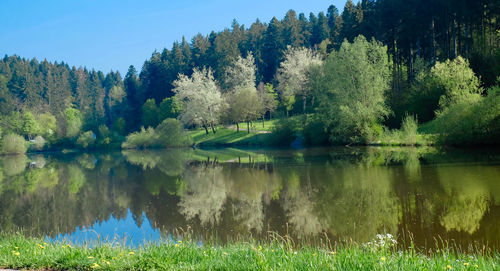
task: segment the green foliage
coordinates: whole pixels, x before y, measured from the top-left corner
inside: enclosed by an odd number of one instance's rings
[[[297,137],[300,130],[301,123],[297,119],[293,118],[283,118],[277,121],[276,121],[272,130],[272,135],[271,139],[273,144],[279,146],[289,146]]]
[[[413,116],[407,115],[403,120],[402,122],[401,129],[403,140],[408,145],[414,145],[417,143],[418,127],[418,122],[417,118]]]
[[[1,143],[1,153],[6,154],[22,154],[26,153],[27,149],[27,143],[23,137],[15,134],[8,134],[4,136],[3,137]]]
[[[436,88],[443,89],[444,95],[440,97],[439,102],[440,110],[443,111],[450,106],[464,102],[472,102],[478,100],[481,92],[479,79],[477,77],[469,66],[469,62],[461,57],[458,57],[452,61],[448,60],[442,63],[439,62],[432,68],[430,73],[432,81]]]
[[[79,110],[75,108],[70,107],[65,110],[65,114],[66,126],[65,133],[66,137],[70,138],[74,138],[80,133],[82,126],[82,118],[81,114]]]
[[[55,133],[57,129],[57,120],[55,116],[50,113],[46,113],[40,114],[37,118],[38,126],[38,130],[40,135],[52,141],[55,140],[56,133],[55,135]]]
[[[315,146],[328,145],[329,141],[329,137],[328,133],[324,124],[319,117],[315,114],[307,118],[306,124],[303,128],[302,134],[303,134],[305,142],[304,141],[305,145],[310,146]]]
[[[22,119],[23,117],[23,123],[22,128],[24,136],[25,134],[29,139],[33,138],[31,137],[36,134],[38,130],[37,124],[34,116],[31,112],[27,111],[28,112],[23,112]]]
[[[122,136],[125,135],[126,127],[126,122],[124,118],[120,117],[114,122],[113,122],[112,126],[112,130]]]
[[[324,68],[321,91],[318,96],[320,104],[319,112],[321,119],[329,130],[331,141],[337,143],[365,143],[374,140],[382,130],[381,121],[388,115],[389,111],[385,104],[385,92],[389,86],[389,67],[387,59],[387,48],[373,39],[370,43],[362,36],[358,36],[353,43],[344,42],[339,51],[333,52],[328,56]]]
[[[168,97],[170,98],[166,98],[160,103],[159,110],[159,116],[160,120],[164,120],[168,118],[177,118],[179,115],[182,109],[182,103],[178,101],[175,97]]]
[[[151,147],[155,147],[157,143],[158,139],[158,136],[155,131],[152,127],[146,128],[145,130],[143,126],[139,132],[135,132],[131,134],[126,137],[126,141],[122,144],[122,148],[127,149],[132,149],[139,148],[139,149]]]
[[[500,87],[496,86],[488,90],[488,97],[481,98],[477,101],[466,101],[452,105],[443,113],[439,115],[436,120],[439,134],[439,139],[442,143],[455,145],[496,144],[500,144]]]
[[[188,146],[192,144],[192,140],[188,137],[184,130],[181,122],[175,119],[169,118],[164,120],[156,127],[155,131],[158,137],[158,145],[162,147],[173,147]]]
[[[33,141],[32,144],[33,148],[38,151],[42,150],[44,148],[46,141],[42,136],[36,136]]]
[[[80,147],[85,149],[93,146],[95,142],[96,136],[92,131],[86,131],[79,136],[76,142],[76,144]]]
[[[148,99],[144,104],[142,107],[142,125],[147,128],[148,127],[155,127],[159,124],[160,109],[158,108],[154,99]]]

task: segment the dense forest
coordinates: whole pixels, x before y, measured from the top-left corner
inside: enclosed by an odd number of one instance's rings
[[[348,0],[342,12],[332,5],[325,12],[298,15],[291,9],[281,20],[274,18],[267,23],[257,20],[247,28],[234,20],[230,28],[207,35],[198,34],[189,41],[185,38],[160,52],[153,52],[139,72],[132,65],[123,79],[118,72],[105,73],[83,68],[70,67],[66,64],[24,59],[17,56],[6,56],[0,60],[0,135],[3,141],[3,152],[22,152],[23,148],[8,149],[16,142],[30,140],[33,149],[42,149],[48,146],[78,146],[82,148],[101,146],[119,146],[127,134],[135,132],[136,139],[145,136],[159,140],[153,128],[163,124],[160,130],[180,132],[176,122],[161,123],[164,119],[177,118],[188,128],[198,126],[215,132],[218,124],[249,122],[274,115],[289,116],[302,114],[306,117],[302,126],[321,131],[308,136],[316,138],[325,138],[331,143],[363,143],[376,141],[387,130],[418,120],[421,124],[436,120],[431,126],[446,126],[443,141],[459,144],[480,137],[484,144],[499,143],[493,139],[500,131],[498,78],[500,74],[500,2],[496,0],[458,1],[439,0],[411,1],[387,0],[363,0],[356,3]],[[157,145],[178,145],[186,142],[168,142]],[[485,119],[473,119],[477,114],[484,115]],[[291,125],[284,120],[280,128]],[[467,136],[455,136],[471,130]],[[473,122],[476,126],[458,125]],[[143,142],[135,145],[153,145]]]

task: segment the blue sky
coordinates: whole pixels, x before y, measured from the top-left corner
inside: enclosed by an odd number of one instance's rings
[[[258,18],[266,23],[274,16],[281,19],[289,9],[294,9],[297,13],[326,12],[329,5],[334,4],[339,10],[343,9],[345,0],[286,0],[254,0],[250,1],[232,0],[180,0],[176,1],[142,0],[11,0],[0,0],[0,56],[16,54],[26,58],[35,57],[40,60],[63,61],[72,66],[84,66],[107,72],[114,69],[124,73],[132,63],[138,70],[155,49],[170,48],[173,42],[181,39],[183,35],[189,40],[197,33],[207,34],[212,30],[218,31],[230,26],[233,19],[248,26]]]

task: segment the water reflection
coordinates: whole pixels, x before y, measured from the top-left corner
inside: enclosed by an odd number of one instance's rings
[[[7,231],[22,228],[27,234],[52,238],[68,238],[74,241],[93,240],[89,232],[103,239],[154,240],[188,228],[196,239],[220,242],[249,238],[266,239],[271,231],[290,235],[301,242],[310,242],[323,235],[333,240],[351,239],[360,242],[368,242],[378,233],[391,233],[406,242],[410,235],[419,246],[432,245],[436,236],[465,245],[476,243],[498,248],[500,244],[500,156],[493,152],[462,152],[409,148],[339,148],[335,149],[277,150],[247,150],[227,149],[205,150],[132,151],[85,154],[54,154],[0,157],[0,228]]]

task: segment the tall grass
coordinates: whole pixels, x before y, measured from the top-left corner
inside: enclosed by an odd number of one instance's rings
[[[455,252],[450,248],[446,248],[429,255],[420,252],[411,247],[407,250],[400,251],[390,246],[380,246],[380,243],[359,244],[329,245],[317,248],[307,247],[296,249],[285,240],[276,239],[272,242],[264,244],[253,242],[240,242],[221,246],[199,245],[194,242],[175,240],[148,244],[135,248],[105,242],[94,246],[85,245],[79,246],[64,242],[45,243],[42,239],[27,238],[17,235],[1,235],[0,240],[0,268],[68,270],[498,270],[500,263],[499,253],[478,250],[470,254]]]

